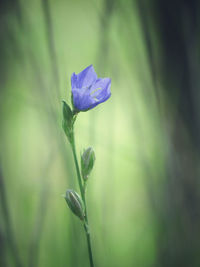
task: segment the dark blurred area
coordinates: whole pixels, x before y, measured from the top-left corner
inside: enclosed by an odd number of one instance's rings
[[[168,156],[166,179],[163,191],[163,198],[161,202],[155,198],[156,206],[155,212],[159,218],[161,227],[158,239],[158,252],[159,257],[158,266],[200,266],[200,257],[198,252],[200,247],[200,211],[199,207],[200,201],[200,181],[199,170],[200,136],[200,77],[199,72],[200,68],[199,39],[200,26],[199,15],[199,1],[158,1],[150,2],[138,1],[139,8],[152,71],[159,102],[159,88],[158,83],[161,84],[164,91],[164,96],[171,105],[171,110],[167,105],[164,110],[160,110],[161,120],[164,120],[166,133],[170,143],[170,148]],[[160,43],[159,56],[159,62],[157,61],[158,53],[154,48],[152,37],[153,31]]]
[[[98,19],[98,23],[94,24],[94,33],[99,32],[94,38],[98,38],[95,51],[96,65],[103,74],[105,65],[113,74],[112,80],[120,81],[121,66],[128,66],[130,73],[134,73],[137,67],[142,69],[139,59],[137,63],[133,62],[136,53],[135,34],[131,18],[137,14],[138,22],[137,26],[141,32],[147,58],[147,68],[149,68],[153,90],[146,88],[147,96],[144,96],[144,103],[148,103],[148,95],[155,94],[158,117],[154,117],[155,113],[149,115],[153,123],[158,120],[156,131],[149,138],[159,136],[160,140],[158,158],[161,150],[165,155],[165,166],[162,170],[162,183],[157,183],[150,180],[146,183],[148,204],[151,211],[149,222],[152,227],[152,242],[155,246],[151,262],[144,262],[145,254],[137,262],[131,254],[137,246],[137,239],[129,242],[126,239],[122,241],[122,247],[127,246],[124,258],[121,262],[116,260],[116,256],[121,249],[119,238],[114,256],[107,254],[108,259],[101,260],[105,252],[96,252],[97,266],[178,267],[200,267],[200,124],[200,15],[200,2],[196,0],[173,0],[165,1],[155,0],[149,1],[141,0],[121,1],[103,0],[101,1],[86,1],[86,8],[92,13],[96,12],[94,17]],[[6,134],[3,128],[15,111],[21,109],[18,105],[10,107],[7,95],[12,95],[15,89],[8,89],[12,75],[11,70],[14,63],[17,69],[22,67],[22,73],[27,67],[27,62],[31,64],[30,72],[34,75],[38,85],[38,93],[42,96],[39,105],[46,99],[47,82],[58,89],[55,95],[60,101],[62,93],[62,87],[67,79],[62,78],[66,70],[61,70],[59,62],[68,67],[68,58],[74,63],[70,56],[72,50],[68,49],[66,64],[62,60],[62,52],[59,57],[56,36],[56,27],[53,23],[59,24],[58,16],[60,9],[54,13],[58,5],[67,11],[70,1],[61,1],[55,2],[47,0],[37,1],[44,25],[46,40],[46,48],[49,59],[49,79],[42,73],[43,69],[35,55],[36,48],[31,48],[31,24],[26,13],[29,7],[26,1],[8,0],[0,2],[0,117],[2,128],[0,132],[1,144],[0,167],[3,165],[0,175],[0,197],[1,201],[0,238],[0,266],[4,267],[11,266],[47,266],[45,258],[39,258],[40,250],[39,246],[40,238],[36,238],[28,260],[25,250],[19,255],[26,243],[21,246],[14,230],[16,217],[10,215],[9,192],[8,187],[13,185],[14,179],[4,179],[4,173],[9,164],[5,164],[4,152],[5,138]],[[79,225],[72,226],[74,222],[69,219],[69,228],[70,236],[62,253],[63,259],[56,265],[55,264],[61,254],[55,254],[55,261],[50,262],[49,266],[64,266],[66,249],[74,260],[69,257],[68,266],[88,266],[80,263],[85,254],[80,240],[78,247],[81,251],[80,262],[77,258],[80,252],[68,248],[76,245],[73,240],[73,235]],[[127,89],[112,91],[122,99],[126,96],[129,114],[135,114],[135,107],[128,100],[132,101],[134,90],[134,86],[126,86]],[[59,106],[59,101],[54,105],[50,95],[48,99],[49,106],[45,106],[47,113],[51,117],[49,124],[54,124],[50,121],[58,116],[55,106]],[[113,234],[113,241],[118,232],[117,219],[113,222],[108,209],[107,214],[111,220],[110,224],[103,234],[108,233],[114,222],[117,230]],[[124,167],[112,162],[105,168],[113,167],[110,172],[113,176]],[[107,149],[114,153],[119,146],[110,137],[110,146],[104,143],[108,155]],[[41,227],[35,232],[42,234],[45,217],[41,216],[44,210],[39,210]],[[134,225],[134,218],[127,212],[124,216],[124,221],[129,220],[130,225]],[[78,17],[75,11],[80,4],[80,15],[83,3],[78,1],[72,9],[74,13],[73,17]],[[146,158],[143,166],[148,172],[152,163]],[[69,36],[75,39],[77,27],[75,23]],[[119,50],[112,44],[116,38],[119,44],[126,48]],[[127,55],[124,65],[119,63],[120,55],[122,59],[124,49]],[[46,127],[48,134],[52,133],[55,141],[58,136],[50,127]],[[112,251],[112,247],[115,243],[107,240],[108,252]],[[73,169],[71,165],[64,170],[71,176]],[[129,122],[135,124],[135,116],[129,115]],[[87,46],[87,29],[86,34],[81,37]],[[107,205],[106,198],[103,194],[102,199],[103,206]],[[141,69],[139,80],[146,79]],[[54,242],[55,247],[45,253],[50,256],[56,246]],[[88,48],[87,56],[91,60],[90,49],[92,45]],[[128,130],[130,135],[130,140],[135,140],[132,132]],[[131,165],[135,157],[128,156]],[[99,219],[99,225],[103,228],[103,219]],[[80,48],[79,39],[73,42]],[[59,36],[63,36],[64,23]],[[27,42],[21,41],[18,32]],[[29,94],[32,98],[35,93],[35,89]],[[109,184],[106,192],[110,198]],[[96,240],[101,237],[100,233],[95,235]],[[100,238],[99,247],[105,243]],[[115,201],[120,197],[116,192]],[[115,135],[115,127],[110,130]],[[82,16],[79,26],[86,15]],[[91,138],[95,143],[92,130]],[[95,196],[91,195],[90,200],[94,200]],[[113,115],[118,108],[115,103],[115,108]],[[68,154],[63,153],[64,157],[68,158]],[[128,188],[130,180],[125,183]],[[120,124],[113,119],[112,123]],[[151,123],[147,116],[146,121]],[[105,160],[104,153],[101,159]],[[128,237],[133,234],[128,232]],[[119,189],[115,183],[115,189]],[[91,208],[95,209],[92,203]],[[149,249],[145,247],[147,253]],[[35,16],[37,21],[37,12]]]

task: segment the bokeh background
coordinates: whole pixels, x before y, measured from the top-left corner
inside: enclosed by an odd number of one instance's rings
[[[94,170],[88,184],[87,198],[95,265],[99,267],[192,267],[200,266],[200,139],[200,100],[199,1],[119,0],[9,0],[0,2],[0,263],[1,267],[89,267],[85,236],[81,223],[69,210],[61,195],[69,188],[77,189],[76,174],[70,146],[62,130],[62,98],[70,104],[70,77],[73,72],[77,73],[92,63],[99,77],[112,77],[112,97],[105,103],[92,110],[79,115],[76,124],[76,134],[78,154],[86,146],[93,146],[96,153],[96,161]]]

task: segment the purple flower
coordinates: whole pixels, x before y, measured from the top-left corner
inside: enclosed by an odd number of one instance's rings
[[[73,104],[75,109],[79,111],[86,111],[93,108],[99,104],[106,101],[111,95],[110,89],[111,85],[111,79],[109,78],[97,78],[97,75],[92,65],[90,65],[81,72],[78,74],[73,73],[71,77],[72,95]]]

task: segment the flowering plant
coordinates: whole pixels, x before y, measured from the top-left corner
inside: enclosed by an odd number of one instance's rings
[[[73,73],[71,77],[72,95],[72,110],[70,107],[64,100],[63,103],[63,129],[71,145],[76,169],[79,187],[80,192],[81,196],[76,192],[72,189],[68,189],[64,197],[68,205],[71,210],[83,223],[86,235],[87,241],[90,264],[91,267],[94,267],[93,259],[91,241],[90,235],[88,218],[87,211],[87,205],[85,196],[87,183],[90,174],[93,168],[95,160],[95,155],[94,150],[90,147],[84,150],[81,156],[81,170],[79,164],[77,157],[75,144],[74,129],[74,124],[78,113],[82,111],[87,111],[95,107],[101,103],[106,101],[111,95],[110,89],[111,85],[111,78],[97,78],[97,75],[92,65],[90,65],[78,74]]]

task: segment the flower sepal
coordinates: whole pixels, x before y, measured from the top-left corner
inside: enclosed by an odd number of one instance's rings
[[[74,115],[71,109],[67,103],[63,100],[62,103],[63,101],[63,117],[62,126],[65,133],[70,143],[72,143],[73,133],[73,125],[76,118],[76,115]]]

